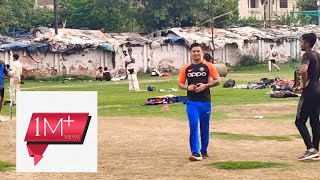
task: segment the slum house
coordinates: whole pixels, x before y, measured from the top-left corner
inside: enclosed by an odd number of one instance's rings
[[[141,72],[146,73],[149,66],[150,60],[150,45],[152,42],[151,40],[144,37],[137,33],[109,33],[104,35],[108,36],[107,37],[107,42],[111,44],[113,49],[114,49],[114,54],[115,58],[114,71],[118,71],[120,70],[124,71],[125,67],[124,68],[125,64],[123,51],[127,51],[128,53],[128,48],[131,47],[134,55],[138,56],[137,57],[136,63],[137,67],[137,71]]]
[[[277,60],[279,62],[287,62],[291,58],[298,59],[301,57],[302,53],[299,46],[299,40],[302,34],[307,33],[314,32],[319,35],[320,30],[318,26],[314,25],[310,25],[302,27],[295,27],[279,26],[275,28],[260,29],[252,27],[248,27],[228,28],[227,30],[239,35],[244,36],[248,39],[244,41],[244,45],[243,52],[244,55],[251,55],[259,58],[261,62],[266,61],[267,51],[270,47],[271,44],[273,44],[278,53]],[[319,51],[319,43],[317,43],[314,49]]]
[[[180,69],[186,63],[190,62],[190,48],[191,44],[195,42],[203,44],[208,48],[208,52],[212,55],[212,48],[214,51],[214,56],[215,62],[225,63],[229,63],[231,65],[235,65],[239,61],[241,54],[241,49],[243,45],[243,38],[236,34],[220,29],[214,29],[214,49],[212,44],[212,40],[211,29],[207,28],[200,28],[192,27],[188,28],[173,28],[165,30],[157,31],[146,36],[153,40],[151,47],[153,53],[152,60],[156,65],[163,64],[163,62],[168,62],[172,67]]]
[[[26,75],[45,76],[50,76],[60,74],[85,75],[94,76],[96,69],[100,66],[104,67],[108,66],[112,67],[112,57],[113,53],[109,46],[106,42],[108,38],[101,31],[95,30],[60,29],[58,31],[58,35],[55,35],[54,29],[42,28],[35,28],[25,39],[13,39],[11,38],[6,41],[1,42],[0,49],[3,60],[10,65],[13,59],[12,55],[17,52],[20,56],[20,61],[22,62]]]
[[[292,42],[292,46],[293,46],[297,47],[295,49],[291,47],[291,49],[297,50],[292,53],[298,54],[297,55],[298,58],[302,56],[303,52],[301,52],[301,50],[299,46],[299,41],[302,35],[306,33],[311,33],[311,32],[316,34],[318,38],[316,44],[315,44],[313,49],[318,52],[320,52],[320,41],[319,43],[320,35],[320,27],[316,25],[306,25],[308,26],[300,27],[295,27],[291,28],[290,32],[291,36],[293,36],[295,40],[293,44]]]
[[[245,53],[255,56],[258,56],[261,62],[265,61],[267,56],[267,52],[270,48],[270,45],[274,45],[274,47],[278,53],[277,59],[275,59],[279,62],[285,62],[291,57],[296,57],[297,55],[297,39],[296,39],[294,34],[290,33],[290,30],[285,28],[281,28],[277,29],[273,28],[263,29],[259,29],[251,27],[243,27],[239,28],[227,29],[235,33],[241,32],[242,33],[246,33],[250,36],[252,36],[256,38],[256,40],[249,42],[252,45],[250,46],[249,43],[246,47]],[[256,48],[258,45],[258,51],[251,51],[250,47],[254,47]]]

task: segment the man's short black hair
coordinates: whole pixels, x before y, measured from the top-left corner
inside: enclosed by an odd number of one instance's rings
[[[106,67],[104,67],[104,71],[107,71],[109,69]]]
[[[313,47],[317,40],[317,37],[315,33],[307,33],[302,35],[302,40],[305,40],[303,41],[308,42],[310,47],[313,48]]]
[[[191,49],[195,47],[201,47],[199,48],[203,49],[200,43],[195,43],[191,44],[190,50]]]
[[[14,59],[17,60],[19,59],[19,55],[17,54],[13,54]]]

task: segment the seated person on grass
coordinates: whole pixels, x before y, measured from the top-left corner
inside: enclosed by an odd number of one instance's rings
[[[107,67],[104,67],[103,78],[103,79],[107,81],[111,81],[112,77],[111,78],[111,73],[109,72]]]
[[[103,81],[103,71],[102,67],[99,67],[97,71],[96,72],[96,81]]]

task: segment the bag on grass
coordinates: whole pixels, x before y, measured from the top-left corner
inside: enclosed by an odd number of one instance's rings
[[[230,88],[235,86],[235,80],[230,79],[226,81],[223,86],[225,88]]]
[[[147,89],[149,91],[156,91],[156,88],[152,86],[148,86]]]

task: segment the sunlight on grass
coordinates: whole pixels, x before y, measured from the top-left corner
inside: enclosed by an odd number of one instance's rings
[[[126,80],[115,82],[77,81],[63,81],[63,78],[54,78],[49,81],[30,80],[26,80],[22,87],[22,91],[98,91],[98,98],[99,116],[108,116],[106,117],[117,116],[156,117],[182,119],[186,119],[185,105],[181,103],[169,104],[169,111],[160,111],[163,105],[155,106],[142,106],[149,98],[167,95],[186,96],[186,91],[182,90],[174,91],[170,91],[170,87],[178,89],[178,85],[177,81],[178,77],[178,73],[174,73],[169,77],[152,77],[146,74],[139,74],[140,88],[145,91],[139,92],[128,92],[128,81]],[[214,112],[215,106],[224,105],[233,105],[254,104],[283,102],[298,101],[298,98],[270,98],[266,93],[270,91],[270,88],[256,90],[225,88],[221,85],[211,89],[213,111],[212,116],[212,120],[222,120],[227,118],[227,114],[221,111]],[[234,68],[233,72],[228,74],[227,78],[222,78],[222,84],[229,78],[235,79],[237,84],[252,82],[258,82],[264,77],[273,78],[277,76],[282,76],[288,79],[293,79],[293,71],[288,64],[281,64],[281,71],[269,73],[264,65],[259,65],[259,68],[253,67],[240,67]],[[156,91],[148,92],[146,90],[149,85],[156,87],[157,90],[164,89],[164,92]],[[2,115],[9,116],[9,106],[3,106]],[[6,84],[5,101],[10,99],[7,89],[9,85],[6,79]],[[15,115],[15,106],[13,109]],[[269,117],[275,119],[278,117]],[[282,118],[287,119],[287,117]]]
[[[297,114],[285,114],[283,115],[279,115],[265,116],[264,119],[271,120],[290,120],[295,121],[296,115]]]
[[[291,136],[260,136],[245,134],[236,134],[220,132],[212,132],[211,135],[212,138],[226,139],[233,140],[257,140],[255,141],[263,140],[267,140],[284,141],[289,141],[293,140],[289,137]]]
[[[10,168],[16,166],[13,164],[1,161],[0,162],[0,171],[4,171]]]
[[[251,161],[229,161],[225,162],[218,162],[209,164],[209,166],[211,166],[219,169],[236,170],[240,169],[240,170],[244,169],[248,169],[267,168],[286,168],[290,166],[290,165],[282,163],[267,162]]]

